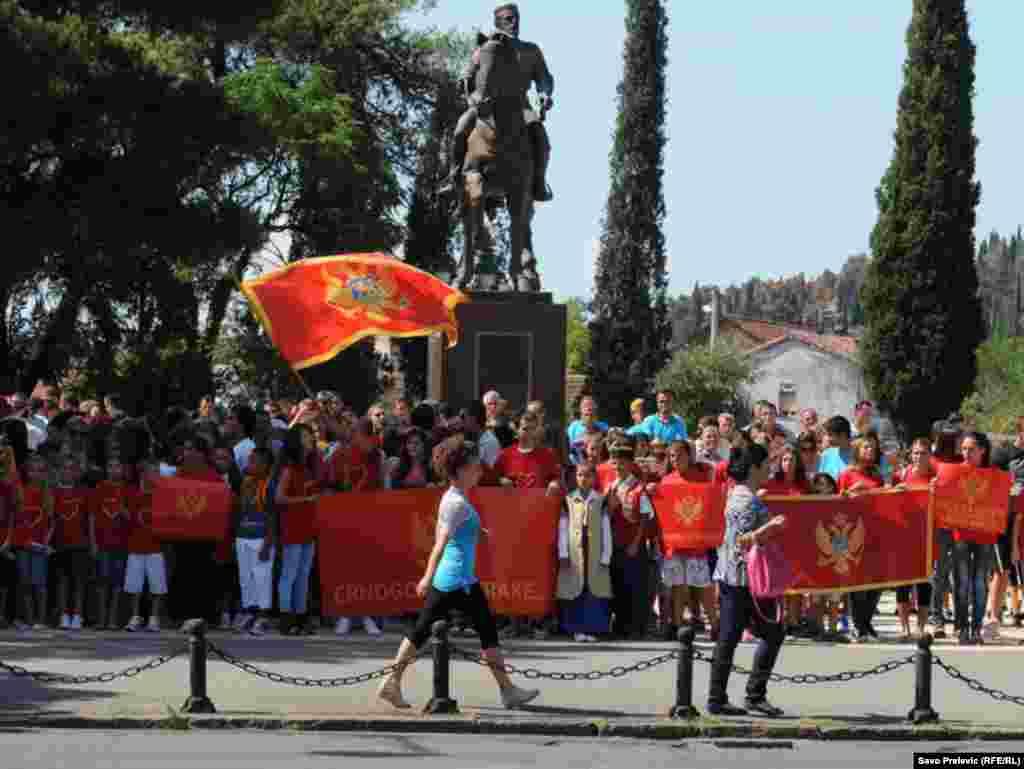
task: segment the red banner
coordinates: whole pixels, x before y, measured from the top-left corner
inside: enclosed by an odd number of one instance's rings
[[[153,481],[152,508],[152,534],[159,540],[189,540],[222,541],[228,533],[233,503],[232,491],[225,484],[170,477],[161,477]]]
[[[394,258],[381,254],[355,254],[304,259],[242,284],[242,289],[264,328],[285,360],[299,369],[325,362],[353,343],[370,336],[414,337],[440,332],[446,333],[451,346],[457,342],[458,330],[454,307],[469,298],[432,275]]]
[[[828,496],[765,496],[764,501],[772,515],[785,515],[787,522],[781,541],[786,556],[795,569],[798,581],[791,593],[823,593],[886,588],[927,581],[932,571],[932,517],[928,508],[929,490],[919,490],[870,492],[850,497]]]
[[[964,464],[943,464],[939,465],[938,479],[933,500],[935,527],[968,530],[992,534],[1002,534],[1006,527],[1011,479],[1009,473],[993,468],[979,468]]]
[[[329,616],[386,616],[419,611],[424,602],[415,593],[434,543],[437,511],[443,491],[437,489],[365,493],[347,493],[322,497],[317,506],[323,612]],[[560,499],[535,491],[477,488],[469,495],[488,533],[481,536],[477,552],[477,573],[493,611],[504,615],[541,617],[553,613],[556,578],[557,533]]]
[[[722,484],[693,482],[670,477],[658,484],[658,490],[652,501],[655,508],[663,542],[668,555],[678,550],[701,550],[718,547],[722,542],[725,531],[724,507],[725,503],[725,492]]]

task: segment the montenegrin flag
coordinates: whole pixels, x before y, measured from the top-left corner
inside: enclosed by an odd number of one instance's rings
[[[241,287],[267,333],[282,356],[293,368],[300,369],[323,363],[357,341],[370,336],[412,337],[444,332],[451,347],[457,343],[458,335],[455,307],[469,298],[432,275],[386,255],[374,253],[331,256],[301,260],[255,279],[243,282]]]

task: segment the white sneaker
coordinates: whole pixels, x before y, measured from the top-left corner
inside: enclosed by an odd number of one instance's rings
[[[378,636],[382,635],[382,630],[374,620],[370,617],[364,617],[364,628],[369,636]]]
[[[151,633],[159,633],[161,630],[160,620],[156,616],[151,616],[147,625],[146,630]]]
[[[30,628],[35,631],[45,631],[49,628],[43,623],[37,623]],[[24,625],[24,629],[27,630],[29,629],[27,625]]]
[[[265,636],[268,630],[268,624],[266,619],[260,617],[254,621],[249,629],[249,634],[256,636]]]
[[[335,635],[340,636],[346,636],[350,634],[351,630],[351,618],[343,617],[337,620],[335,627]]]
[[[243,612],[235,617],[234,629],[238,632],[244,632],[249,628],[252,623],[254,618],[246,612]]]
[[[82,630],[83,627],[81,615],[77,614],[71,615],[70,624],[70,630]]]
[[[524,689],[513,685],[507,688],[501,690],[501,696],[502,702],[505,708],[510,710],[518,708],[534,700],[541,693],[536,689]]]
[[[71,616],[65,612],[61,617],[59,628],[63,630],[71,630]]]
[[[136,615],[131,618],[128,624],[124,629],[128,632],[138,632],[143,629],[144,623],[141,616]]]
[[[981,630],[982,637],[987,640],[998,640],[1000,637],[1000,627],[998,621],[993,620],[984,624]]]

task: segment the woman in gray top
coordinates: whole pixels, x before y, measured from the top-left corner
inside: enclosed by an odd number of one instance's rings
[[[769,703],[766,697],[766,686],[785,636],[784,624],[773,621],[777,614],[776,600],[758,600],[756,607],[749,586],[744,555],[751,545],[766,541],[780,533],[786,523],[783,515],[771,518],[767,508],[757,495],[758,488],[771,472],[765,447],[754,445],[732,451],[727,472],[734,483],[727,500],[725,512],[726,530],[713,578],[720,586],[720,633],[715,648],[707,706],[708,712],[715,715],[745,715],[748,711],[773,717],[782,715],[782,711]],[[748,626],[760,640],[755,652],[753,673],[749,676],[746,693],[746,710],[728,702],[727,686],[736,647]]]

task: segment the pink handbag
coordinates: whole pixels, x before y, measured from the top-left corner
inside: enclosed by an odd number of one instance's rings
[[[774,542],[753,545],[746,555],[746,563],[749,589],[754,600],[754,607],[759,616],[766,621],[770,621],[762,615],[758,606],[758,599],[772,599],[781,598],[786,591],[796,583],[796,576],[780,545]],[[777,605],[777,616],[774,622],[778,623],[782,621],[782,606],[780,600]]]

